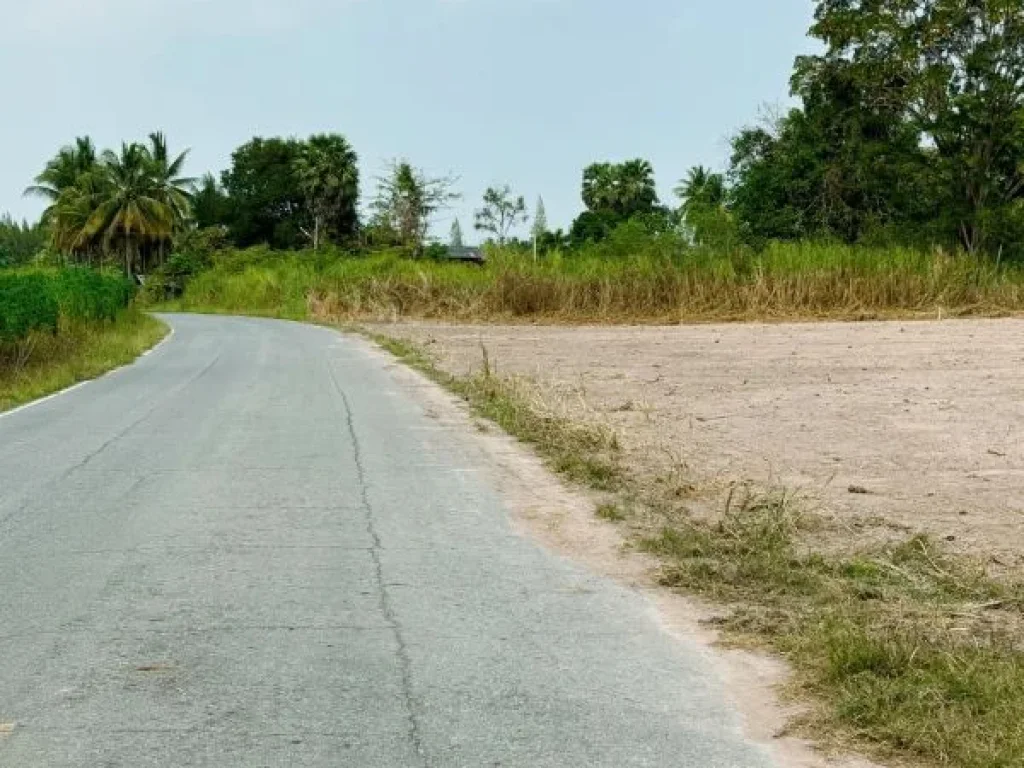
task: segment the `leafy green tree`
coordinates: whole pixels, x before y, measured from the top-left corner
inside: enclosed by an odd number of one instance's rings
[[[457,217],[453,222],[451,227],[449,241],[449,246],[454,249],[460,249],[464,247],[464,241],[462,229],[459,219]]]
[[[523,223],[527,220],[526,205],[524,196],[514,196],[510,185],[505,185],[501,187],[489,187],[484,194],[484,206],[475,212],[475,226],[477,230],[491,233],[500,245],[504,245],[511,230],[518,224]]]
[[[296,168],[302,145],[294,139],[264,138],[257,137],[236,149],[232,155],[231,167],[222,174],[222,185],[230,202],[230,233],[233,241],[241,248],[264,243],[276,248],[288,249],[300,247],[304,239],[302,230],[308,230],[311,224],[306,198]]]
[[[861,110],[877,109],[890,124],[905,125],[913,136],[922,138],[929,162],[946,195],[941,207],[952,214],[954,227],[963,246],[973,253],[994,245],[988,241],[996,222],[1014,214],[1024,191],[1024,31],[1024,14],[1017,0],[818,0],[812,34],[826,44],[825,54],[799,58],[793,80],[794,91],[809,101],[835,83],[849,84],[859,98]]]
[[[447,207],[460,196],[453,191],[454,179],[447,177],[429,177],[421,170],[414,168],[406,159],[392,162],[387,175],[378,178],[378,190],[371,207],[374,212],[372,230],[379,239],[411,248],[420,256],[433,216]]]
[[[227,227],[231,220],[231,201],[221,187],[213,174],[208,173],[199,180],[192,201],[192,209],[195,226],[200,230],[217,227]]]
[[[571,231],[571,237],[576,243],[603,240],[617,227],[635,217],[666,216],[668,212],[659,205],[653,168],[647,160],[637,159],[618,164],[598,163],[585,168],[583,176],[582,197],[587,209],[574,222]]]
[[[46,238],[42,225],[38,223],[31,225],[27,222],[17,222],[9,215],[5,215],[0,218],[0,267],[9,267],[25,263],[32,259],[45,246]]]
[[[312,220],[312,231],[308,233],[314,250],[318,250],[325,237],[345,238],[354,235],[358,226],[357,206],[359,194],[359,176],[357,156],[345,137],[335,134],[313,136],[299,147],[295,163],[295,172]]]
[[[687,176],[674,191],[681,200],[680,215],[684,224],[696,243],[721,247],[727,247],[735,244],[738,238],[738,234],[733,217],[728,208],[728,191],[724,176],[702,166],[695,166],[689,171]]]
[[[924,239],[941,206],[935,190],[938,185],[926,153],[909,127],[873,105],[863,104],[856,92],[832,82],[828,89],[805,99],[804,109],[795,109],[766,127],[750,128],[740,132],[732,141],[730,208],[747,240],[757,245],[769,240],[826,237],[853,243],[885,234],[889,240],[908,241]]]
[[[653,168],[647,160],[635,159],[620,164],[600,163],[589,166],[584,172],[582,196],[587,209],[596,213],[608,213],[624,222],[636,214],[650,213],[658,204]]]

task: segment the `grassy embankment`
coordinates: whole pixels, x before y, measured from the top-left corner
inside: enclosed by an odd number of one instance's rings
[[[0,412],[52,393],[84,380],[90,379],[133,360],[160,340],[168,331],[163,324],[130,306],[132,286],[120,276],[99,274],[76,269],[57,271],[24,271],[0,273]]]
[[[359,257],[303,253],[285,255],[256,250],[219,255],[213,268],[194,277],[176,308],[194,311],[215,311],[343,320],[402,317],[453,320],[570,322],[574,323],[800,319],[809,318],[860,319],[886,317],[1001,315],[1024,311],[1024,269],[987,263],[971,258],[898,249],[872,249],[817,245],[776,245],[761,253],[661,249],[649,244],[634,251],[626,245],[594,246],[576,255],[554,255],[536,263],[526,254],[496,251],[487,267],[407,260],[391,254]]]
[[[784,492],[738,490],[717,518],[693,517],[672,479],[641,485],[625,469],[614,435],[565,420],[541,407],[524,382],[495,376],[485,368],[478,376],[454,377],[441,371],[422,351],[393,339],[377,338],[385,348],[464,398],[475,411],[536,448],[558,472],[605,495],[597,514],[620,525],[634,545],[662,558],[664,585],[720,603],[726,612],[720,626],[729,640],[766,647],[788,658],[796,671],[795,689],[815,706],[801,725],[816,736],[925,765],[994,768],[1024,765],[1024,652],[1020,641],[1024,586],[988,575],[978,563],[950,555],[938,543],[917,535],[887,547],[852,544],[843,554],[814,548],[815,537],[827,523]],[[343,260],[305,255],[232,254],[195,279],[176,308],[258,314],[325,321],[401,317],[446,319],[593,322],[1000,315],[1024,310],[1024,272],[956,257],[901,251],[794,245],[774,247],[763,254],[714,255],[695,251],[670,259],[650,252],[619,260],[602,258],[598,248],[581,256],[534,263],[525,257],[501,254],[486,268],[401,261],[384,256]]]

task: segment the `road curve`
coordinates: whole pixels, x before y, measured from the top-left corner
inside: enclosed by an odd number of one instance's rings
[[[500,499],[464,462],[458,436],[442,434],[365,345],[324,328],[254,319],[170,315],[175,335],[151,355],[100,380],[0,420],[0,764],[9,768],[196,766],[215,768],[293,767],[674,766],[748,768],[772,765],[763,749],[745,740],[700,652],[667,638],[640,597],[543,551],[512,531]]]

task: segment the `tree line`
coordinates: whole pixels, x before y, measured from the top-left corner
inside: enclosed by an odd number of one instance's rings
[[[659,201],[652,164],[644,159],[590,164],[581,174],[582,211],[567,230],[550,231],[541,199],[530,216],[525,199],[505,184],[488,188],[473,221],[475,229],[494,242],[527,244],[513,235],[532,220],[529,239],[537,252],[600,242],[624,225],[651,237],[674,236],[682,242],[725,248],[762,246],[771,241],[822,239],[853,243],[940,246],[1008,258],[1024,256],[1024,9],[1018,0],[818,0],[811,35],[823,43],[823,53],[796,59],[790,87],[800,105],[739,131],[732,139],[728,166],[722,171],[694,166],[676,188],[677,202]],[[0,221],[0,263],[17,261],[44,236],[52,250],[89,262],[119,259],[129,271],[144,271],[162,263],[177,238],[190,231],[213,229],[238,248],[265,243],[276,249],[319,248],[327,242],[351,248],[401,246],[415,256],[427,252],[432,220],[458,197],[455,178],[431,176],[402,159],[394,162],[379,176],[365,213],[360,211],[361,176],[357,154],[343,135],[323,134],[305,139],[255,138],[235,150],[227,171],[193,180],[182,173],[188,152],[172,156],[161,133],[99,154],[89,139],[79,139],[49,162],[29,191],[49,201],[40,227]],[[456,220],[450,234],[450,246],[464,246],[463,226]]]

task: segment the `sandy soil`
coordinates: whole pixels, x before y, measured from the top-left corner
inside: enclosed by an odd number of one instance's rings
[[[578,418],[609,425],[618,432],[633,472],[669,479],[698,503],[719,504],[731,482],[749,482],[797,489],[854,534],[852,540],[924,530],[964,551],[982,555],[997,568],[1024,565],[1024,320],[846,323],[661,327],[528,327],[409,324],[381,326],[375,330],[425,344],[445,369],[462,374],[480,368],[484,349],[499,373],[529,376],[546,400]]]

